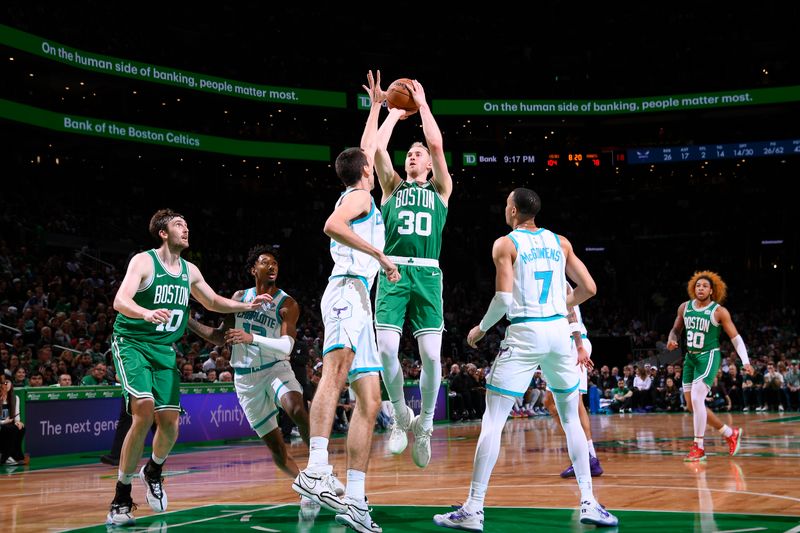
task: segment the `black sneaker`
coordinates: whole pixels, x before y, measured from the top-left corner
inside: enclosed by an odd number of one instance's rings
[[[146,488],[146,499],[151,508],[156,512],[162,512],[167,509],[168,501],[167,496],[163,488],[163,478],[160,474],[156,477],[152,477],[146,473],[147,464],[139,471],[139,476]]]

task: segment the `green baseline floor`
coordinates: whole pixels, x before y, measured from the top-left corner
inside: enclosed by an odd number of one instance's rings
[[[301,522],[298,516],[299,507],[295,504],[261,505],[212,505],[138,518],[136,526],[125,528],[110,528],[100,525],[68,531],[97,532],[117,531],[121,533],[160,532],[179,528],[186,531],[265,532],[306,532],[343,531],[330,512],[322,510],[313,523]],[[800,531],[800,517],[725,513],[709,515],[684,512],[636,511],[612,510],[621,519],[618,527],[601,531],[652,531],[654,527],[662,531],[718,531],[754,531],[775,532]],[[500,507],[486,509],[486,531],[519,532],[534,531],[538,533],[593,530],[594,526],[583,526],[577,522],[577,509],[548,509]],[[432,514],[447,512],[448,508],[439,506],[379,506],[374,506],[372,517],[386,533],[406,531],[424,532],[445,531],[432,523]]]

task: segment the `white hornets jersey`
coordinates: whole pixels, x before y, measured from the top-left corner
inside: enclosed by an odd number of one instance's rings
[[[557,235],[543,228],[534,231],[517,229],[508,234],[517,250],[517,256],[513,266],[514,275],[512,301],[507,314],[512,323],[562,318],[567,315],[566,296],[566,281],[565,270],[566,260]]]
[[[281,328],[282,320],[280,316],[280,309],[288,297],[284,291],[279,289],[274,296],[271,302],[262,304],[258,310],[239,311],[235,316],[235,327],[248,333],[276,339],[281,337]],[[279,357],[255,344],[234,344],[231,353],[231,366],[241,368],[255,368],[287,358]],[[242,302],[250,302],[256,297],[256,287],[245,290]]]
[[[339,276],[349,276],[362,278],[370,290],[375,277],[380,267],[379,262],[369,255],[339,243],[332,239],[330,245],[330,252],[334,262],[332,277]],[[381,212],[376,208],[374,200],[370,198],[371,208],[369,213],[361,218],[350,221],[349,225],[353,232],[379,250],[383,250],[385,242],[385,230]],[[357,189],[348,187],[337,202],[336,207],[340,205],[343,198]]]

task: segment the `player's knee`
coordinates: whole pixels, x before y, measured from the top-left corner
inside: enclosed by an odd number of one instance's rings
[[[146,412],[142,413],[137,413],[132,416],[133,421],[131,426],[133,431],[142,431],[147,432],[152,425],[154,421],[154,414],[151,412]]]

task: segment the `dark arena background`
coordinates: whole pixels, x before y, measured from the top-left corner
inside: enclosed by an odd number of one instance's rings
[[[259,2],[221,3],[208,9],[168,3],[128,6],[92,1],[49,5],[7,1],[0,10],[0,370],[12,384],[25,434],[20,451],[13,413],[4,410],[0,475],[0,529],[13,532],[102,530],[118,474],[112,447],[122,404],[111,348],[114,298],[132,255],[154,246],[146,227],[154,211],[167,206],[186,216],[191,245],[182,256],[197,265],[215,292],[227,296],[254,283],[243,264],[253,244],[274,245],[280,252],[280,285],[301,307],[292,364],[302,369],[312,395],[321,374],[323,328],[319,304],[333,266],[323,225],[343,189],[332,165],[339,151],[359,144],[370,102],[363,88],[368,70],[381,69],[382,88],[402,76],[420,80],[442,135],[453,187],[441,253],[445,326],[442,347],[443,400],[436,410],[430,466],[419,470],[411,460],[411,447],[398,457],[389,453],[387,425],[378,420],[365,486],[374,519],[386,531],[440,531],[431,518],[466,500],[485,401],[485,379],[508,323],[503,319],[474,350],[465,336],[480,321],[495,290],[492,242],[509,231],[504,219],[505,198],[518,186],[534,189],[543,201],[536,223],[568,238],[596,281],[598,294],[581,306],[596,362],[585,401],[603,474],[593,480],[598,499],[620,519],[619,531],[800,531],[800,381],[797,301],[800,216],[794,191],[800,171],[800,70],[795,3],[762,2],[748,6],[683,4],[586,6],[561,2],[445,10],[427,5],[279,6]],[[182,396],[181,436],[164,469],[170,509],[158,515],[149,509],[140,480],[132,482],[138,530],[342,531],[328,510],[308,521],[286,476],[244,419],[230,381],[230,352],[188,332],[175,346]],[[508,419],[486,498],[485,531],[574,531],[592,528],[578,523],[578,486],[558,474],[570,463],[564,433],[542,405],[526,397]],[[725,440],[709,426],[705,435],[707,462],[683,462],[693,438],[692,415],[681,398],[672,410],[665,382],[679,371],[686,347],[667,351],[667,338],[694,272],[717,271],[728,284],[726,307],[747,347],[754,375],[734,378],[730,367],[743,367],[727,335],[721,336],[722,372],[706,403],[726,425],[743,428],[740,452],[731,458]],[[407,148],[423,137],[419,113],[397,124],[388,149],[401,173]],[[407,325],[399,348],[403,371],[417,412],[420,354]],[[629,380],[643,367],[652,386],[626,409],[614,404],[615,372]],[[330,444],[331,463],[345,481],[347,414],[337,421]],[[308,460],[308,448],[282,412],[283,440],[301,470]],[[191,299],[192,316],[213,327],[223,319]]]

